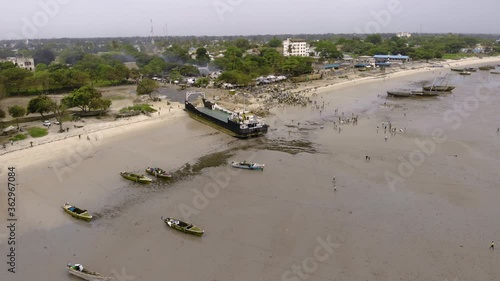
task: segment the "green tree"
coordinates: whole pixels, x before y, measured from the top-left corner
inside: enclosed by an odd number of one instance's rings
[[[206,48],[202,47],[201,47],[196,50],[196,58],[197,62],[201,65],[206,65],[209,61],[210,63],[210,57]]]
[[[54,61],[55,59],[55,55],[53,51],[47,48],[36,49],[33,55],[33,58],[36,66],[41,63],[48,65]]]
[[[89,107],[92,109],[100,110],[104,111],[110,108],[112,102],[110,99],[106,99],[100,98],[99,99],[95,99],[91,100],[90,105]]]
[[[379,34],[370,34],[372,35],[368,35],[365,39],[365,41],[371,43],[375,45],[379,45],[381,44],[383,40],[381,35]]]
[[[275,36],[274,38],[270,40],[267,44],[269,47],[274,48],[281,47],[282,45],[282,41],[278,39]]]
[[[92,86],[94,82],[97,82],[100,77],[99,67],[103,65],[107,65],[103,59],[96,55],[90,54],[84,54],[83,58],[79,61],[76,64],[74,68],[78,70],[86,72],[89,76],[91,80],[91,81]]]
[[[334,60],[342,57],[342,52],[338,51],[337,46],[331,41],[323,40],[315,43],[316,49],[316,51],[320,53],[320,58],[323,60]]]
[[[53,101],[48,96],[44,95],[41,95],[30,99],[27,108],[27,113],[29,114],[34,113],[38,113],[43,117],[44,117],[44,113],[50,113],[52,109],[52,105]]]
[[[182,75],[178,69],[174,69],[169,72],[169,76],[170,80],[175,81],[182,81],[184,77]]]
[[[0,71],[2,71],[7,69],[16,68],[16,65],[9,61],[7,62],[0,62]]]
[[[286,59],[282,66],[282,72],[285,74],[293,76],[297,76],[303,74],[311,73],[313,71],[312,64],[312,59],[308,57],[295,57],[291,56]]]
[[[178,44],[174,44],[164,52],[164,56],[167,62],[184,63],[186,63],[190,58],[188,51],[188,49],[184,48]]]
[[[138,84],[141,77],[141,75],[139,69],[133,68],[134,69],[130,69],[129,75],[130,79],[134,80],[136,84]]]
[[[209,85],[210,81],[209,79],[205,77],[203,77],[196,79],[196,80],[194,84],[194,86],[199,87],[207,87]]]
[[[237,38],[234,43],[236,47],[244,51],[245,51],[251,48],[251,46],[249,40],[244,38]]]
[[[140,95],[149,95],[150,99],[151,98],[151,94],[159,88],[159,86],[157,82],[151,79],[146,79],[148,78],[144,79],[138,84],[137,89],[137,94]]]
[[[79,88],[63,98],[62,101],[68,108],[78,107],[84,112],[90,111],[92,102],[97,99],[101,99],[102,95],[98,90],[93,87],[89,86],[84,86]]]
[[[51,110],[53,113],[55,118],[59,123],[59,132],[64,132],[63,125],[64,118],[67,114],[67,110],[69,109],[68,105],[64,102],[64,99],[58,102],[56,101],[52,101],[51,106]]]
[[[227,83],[230,83],[234,85],[238,85],[245,86],[251,83],[252,81],[251,77],[244,73],[234,70],[230,71],[223,72],[218,79],[219,81],[223,81]]]
[[[0,109],[0,119],[2,119],[6,117],[5,111],[1,108]]]
[[[17,126],[19,126],[19,118],[20,118],[26,115],[26,110],[25,108],[18,105],[14,105],[14,106],[8,108],[9,115],[14,118],[16,119]]]
[[[72,49],[68,48],[68,49],[63,50],[60,55],[60,61],[61,61],[65,64],[74,65],[78,62],[83,59],[84,55],[84,52],[78,49]]]
[[[163,73],[166,69],[167,68],[167,64],[164,59],[161,58],[157,56],[155,56],[149,63],[142,68],[142,73],[147,76],[162,75],[163,75]]]
[[[48,66],[46,64],[42,63],[38,63],[35,68],[36,72],[35,70],[35,73],[40,71],[44,71],[48,69]]]
[[[7,92],[11,94],[14,93],[19,93],[22,88],[24,85],[24,79],[33,75],[31,71],[20,68],[14,67],[16,68],[9,68],[3,71],[2,70],[2,75],[6,77],[5,86]]]
[[[186,65],[176,68],[182,76],[199,76],[200,74],[200,73],[197,67],[190,65]]]

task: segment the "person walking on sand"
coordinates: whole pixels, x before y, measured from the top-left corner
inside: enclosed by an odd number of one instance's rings
[[[494,241],[492,241],[491,244],[490,249],[494,250]]]
[[[389,140],[388,139],[387,134],[385,137],[385,141]]]

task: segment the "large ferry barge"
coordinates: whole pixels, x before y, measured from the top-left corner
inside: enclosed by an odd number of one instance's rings
[[[201,92],[189,92],[186,94],[185,109],[192,118],[204,123],[232,136],[240,138],[248,138],[261,136],[266,133],[267,133],[269,126],[262,121],[259,117],[252,115],[247,112],[233,112],[223,108],[213,102],[206,100],[205,93]],[[202,107],[197,107],[189,101],[189,97],[196,94],[202,95],[203,105]]]

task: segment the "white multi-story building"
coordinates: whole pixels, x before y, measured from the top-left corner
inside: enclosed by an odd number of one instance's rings
[[[310,55],[310,47],[308,43],[304,40],[300,39],[295,39],[289,38],[283,41],[283,56],[299,56],[306,57]]]
[[[35,70],[34,60],[33,58],[17,57],[8,57],[5,59],[0,59],[0,62],[10,62],[17,66],[17,67],[33,71]]]
[[[412,36],[412,34],[407,32],[399,32],[395,35],[398,37],[406,37],[408,38]]]

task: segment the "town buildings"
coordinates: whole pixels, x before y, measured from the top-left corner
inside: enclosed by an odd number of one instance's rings
[[[310,47],[308,43],[305,40],[301,39],[295,39],[289,38],[283,41],[283,56],[297,56],[306,57],[310,55]]]
[[[0,62],[10,62],[17,66],[17,67],[33,71],[35,70],[34,60],[33,58],[17,57],[8,57],[5,59],[0,59]]]

